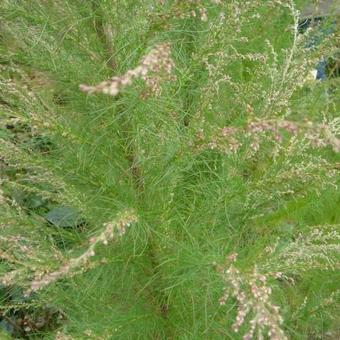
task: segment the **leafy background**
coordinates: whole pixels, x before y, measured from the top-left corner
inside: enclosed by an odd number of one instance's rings
[[[239,339],[245,333],[249,319],[237,334],[231,329],[238,309],[237,300],[231,297],[223,307],[218,303],[225,285],[215,264],[222,265],[229,254],[238,253],[237,265],[246,286],[254,267],[268,277],[274,304],[280,306],[284,332],[290,339],[336,339],[339,335],[339,234],[339,195],[337,190],[339,155],[322,134],[319,147],[313,147],[307,133],[292,135],[283,131],[282,142],[274,141],[266,131],[259,135],[259,148],[252,146],[252,137],[245,132],[251,122],[277,122],[288,120],[308,127],[323,124],[336,135],[339,109],[339,78],[330,77],[324,81],[308,81],[308,74],[322,56],[337,56],[339,26],[314,49],[305,49],[307,37],[294,31],[297,15],[291,1],[118,1],[21,1],[3,0],[0,5],[0,93],[1,249],[1,327],[5,337],[74,339]],[[79,90],[79,84],[94,84],[135,67],[152,47],[163,42],[171,43],[176,81],[163,81],[161,96],[145,96],[145,85],[140,81],[124,89],[118,96],[86,95]],[[28,296],[23,294],[34,278],[58,269],[62,263],[81,254],[88,245],[88,239],[101,232],[104,223],[115,219],[118,213],[133,208],[139,219],[121,239],[107,246],[99,246],[91,262],[79,271]],[[229,142],[219,137],[224,126],[238,129],[236,152],[224,151]],[[281,270],[287,278],[275,279],[268,273]],[[324,234],[318,238],[310,237],[317,228]],[[322,24],[333,25],[333,17]],[[296,5],[299,9],[305,3],[299,0]]]

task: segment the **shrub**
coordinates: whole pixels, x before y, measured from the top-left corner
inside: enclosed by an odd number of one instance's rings
[[[2,285],[1,327],[14,337],[69,339],[181,339],[258,338],[285,339],[336,338],[339,267],[339,224],[337,184],[339,141],[339,78],[313,82],[308,75],[323,55],[336,55],[336,30],[312,50],[305,46],[315,27],[299,35],[299,5],[292,0],[248,1],[68,1],[2,1],[0,5],[1,32],[0,41],[1,200],[0,277]]]

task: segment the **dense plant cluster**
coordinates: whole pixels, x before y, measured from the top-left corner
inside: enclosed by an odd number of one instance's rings
[[[0,8],[0,337],[47,339],[333,339],[339,338],[339,280],[340,254],[338,174],[339,170],[339,78],[313,79],[311,72],[326,54],[335,60],[339,52],[339,27],[332,16],[320,25],[332,25],[332,30],[311,49],[309,43],[317,34],[320,24],[299,33],[299,9],[306,1],[280,0],[203,0],[93,1],[67,0],[49,1],[31,0],[23,1],[1,0]]]

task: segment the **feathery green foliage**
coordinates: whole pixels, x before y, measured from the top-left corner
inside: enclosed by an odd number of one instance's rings
[[[336,56],[339,48],[339,26],[314,49],[305,47],[315,28],[299,36],[297,4],[290,0],[215,1],[47,0],[2,0],[0,4],[0,215],[1,328],[12,336],[45,339],[237,339],[266,336],[273,339],[335,339],[339,337],[339,223],[339,196],[337,189],[339,162],[339,77],[318,81],[309,80],[309,74],[323,55]],[[119,93],[113,96],[80,92],[79,84],[96,85],[113,76],[118,77]],[[133,70],[141,64],[149,74],[136,76],[127,86],[120,85],[129,70]],[[169,43],[171,53],[161,52],[150,67],[144,65],[156,47]],[[334,18],[329,18],[323,25],[332,25]]]

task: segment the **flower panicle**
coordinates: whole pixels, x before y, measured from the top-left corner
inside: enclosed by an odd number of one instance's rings
[[[159,95],[161,91],[161,82],[164,80],[172,80],[175,78],[171,74],[174,67],[174,63],[171,57],[171,47],[169,43],[160,43],[153,48],[147,55],[143,57],[139,65],[133,69],[128,70],[126,73],[120,76],[115,76],[94,86],[80,84],[80,90],[89,93],[102,93],[113,96],[117,95],[127,86],[131,85],[135,79],[140,79],[144,80],[151,93]]]
[[[236,318],[232,326],[234,332],[239,332],[241,327],[249,319],[247,332],[243,337],[244,340],[254,339],[255,333],[262,338],[266,335],[271,339],[280,340],[286,340],[287,338],[281,327],[283,319],[279,311],[279,307],[273,304],[270,299],[272,291],[267,282],[267,275],[260,274],[255,266],[251,273],[244,273],[234,266],[238,254],[234,253],[227,257],[226,265],[217,267],[218,272],[220,273],[225,283],[223,294],[219,301],[220,305],[223,307],[231,296],[237,300],[237,313]]]
[[[52,272],[41,275],[31,282],[30,287],[26,292],[27,295],[44,287],[66,276],[72,276],[72,274],[76,269],[88,266],[90,261],[91,257],[95,256],[95,248],[100,244],[107,245],[111,241],[113,241],[122,236],[126,233],[128,227],[133,223],[137,222],[137,217],[132,211],[127,211],[118,216],[116,220],[110,222],[104,223],[104,230],[97,236],[92,237],[89,241],[90,244],[87,250],[79,256],[68,260],[57,270]]]

